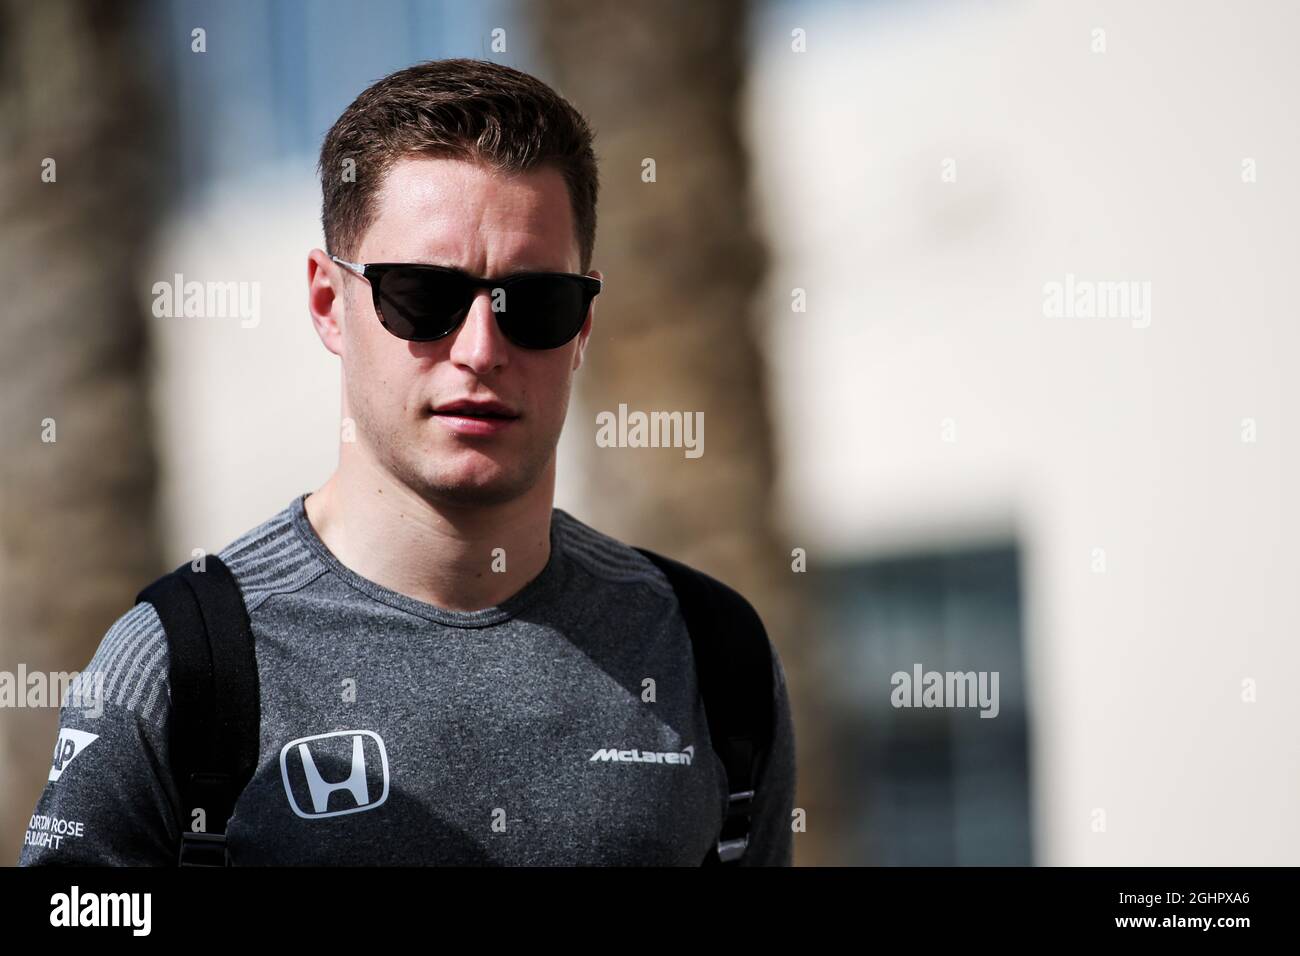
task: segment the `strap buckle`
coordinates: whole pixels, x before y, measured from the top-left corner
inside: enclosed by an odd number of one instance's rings
[[[179,857],[179,866],[226,867],[231,865],[225,833],[187,832],[182,833]]]
[[[719,861],[724,864],[738,861],[745,853],[748,843],[752,803],[755,793],[752,789],[729,794],[726,815],[717,846]]]

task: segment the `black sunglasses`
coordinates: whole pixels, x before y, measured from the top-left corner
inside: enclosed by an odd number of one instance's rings
[[[370,282],[375,310],[385,328],[394,336],[409,341],[433,341],[449,335],[465,320],[480,288],[490,288],[498,326],[509,341],[525,349],[555,349],[571,341],[581,329],[592,299],[601,291],[602,281],[592,276],[549,272],[523,272],[493,280],[472,276],[460,270],[418,263],[352,263],[331,255],[331,259]]]

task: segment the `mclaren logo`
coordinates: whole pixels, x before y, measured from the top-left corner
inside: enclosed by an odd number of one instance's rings
[[[694,745],[689,745],[680,752],[666,752],[640,751],[636,749],[624,750],[613,748],[605,748],[594,753],[589,762],[665,763],[690,765],[694,757]]]

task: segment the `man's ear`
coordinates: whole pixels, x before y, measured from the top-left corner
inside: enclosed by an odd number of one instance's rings
[[[313,325],[322,342],[331,353],[342,356],[343,348],[343,328],[349,299],[346,290],[341,285],[350,280],[342,267],[332,261],[323,250],[317,248],[310,251],[307,264],[308,278],[308,306]]]
[[[573,367],[575,371],[581,366],[588,339],[592,329],[595,311],[596,298],[592,298],[584,324],[578,336],[578,346]],[[598,270],[591,270],[590,275],[603,281],[604,275]]]

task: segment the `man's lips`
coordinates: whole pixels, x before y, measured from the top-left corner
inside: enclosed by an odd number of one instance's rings
[[[445,404],[433,410],[433,415],[441,419],[452,432],[463,435],[492,435],[507,429],[520,417],[514,410],[500,402],[490,401],[475,402],[469,401],[458,401]]]
[[[432,412],[436,415],[448,415],[467,418],[506,419],[514,419],[519,417],[519,413],[504,403],[494,400],[456,400],[436,407]]]

